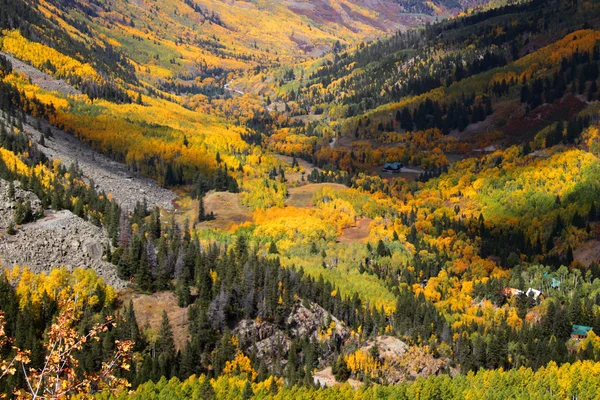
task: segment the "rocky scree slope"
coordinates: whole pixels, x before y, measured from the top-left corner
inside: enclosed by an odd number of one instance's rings
[[[88,183],[93,180],[96,189],[111,195],[116,202],[125,210],[132,211],[137,201],[146,200],[149,207],[158,206],[165,209],[171,209],[177,196],[175,193],[158,185],[155,181],[140,176],[130,171],[126,165],[112,160],[83,143],[77,138],[57,128],[48,126],[51,132],[51,136],[44,139],[44,145],[37,146],[50,160],[60,160],[66,166],[77,164]],[[27,117],[28,124],[24,124],[24,131],[34,140],[39,142],[42,133],[35,128],[39,124],[35,118]]]
[[[46,211],[45,217],[37,221],[20,226],[17,232],[13,235],[4,234],[0,239],[0,259],[4,268],[11,268],[17,265],[23,267],[27,266],[35,273],[46,272],[52,267],[64,266],[70,269],[77,267],[82,268],[91,268],[110,285],[118,289],[124,288],[127,283],[118,278],[115,266],[104,259],[104,252],[110,245],[109,239],[104,230],[80,218],[67,210],[57,211]],[[7,183],[3,181],[2,188]]]

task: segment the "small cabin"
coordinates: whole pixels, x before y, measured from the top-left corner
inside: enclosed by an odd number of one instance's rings
[[[514,288],[504,288],[501,290],[501,294],[507,298],[509,298],[523,294],[524,292],[518,289]]]
[[[402,168],[404,167],[403,163],[399,162],[394,162],[390,163],[385,163],[383,167],[382,171],[388,173],[400,173]]]
[[[593,328],[588,326],[578,325],[573,325],[571,333],[571,338],[575,340],[580,340],[585,339],[587,338],[589,333]]]
[[[541,299],[540,298],[541,295],[542,297],[542,292],[539,290],[531,288],[529,288],[526,293],[526,296],[531,297],[535,300]]]

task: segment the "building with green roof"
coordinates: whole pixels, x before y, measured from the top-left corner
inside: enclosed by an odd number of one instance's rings
[[[577,340],[585,339],[593,328],[588,326],[578,325],[573,325],[571,333],[571,338]]]

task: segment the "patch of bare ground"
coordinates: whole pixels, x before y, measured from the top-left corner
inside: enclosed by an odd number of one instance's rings
[[[235,224],[241,224],[245,222],[251,221],[251,210],[240,202],[240,193],[218,192],[210,191],[204,198],[204,208],[206,213],[214,212],[215,219],[211,221],[207,221],[203,222],[198,225],[200,227],[218,229],[225,229]]]
[[[336,190],[340,190],[347,189],[345,185],[333,183],[315,183],[288,189],[289,198],[286,201],[286,205],[301,208],[307,208],[313,206],[312,199],[314,194],[319,190],[324,187],[328,187],[332,188]]]
[[[468,138],[472,137],[476,135],[480,135],[482,132],[486,132],[494,130],[495,126],[491,118],[486,118],[486,120],[471,124],[466,127],[462,133],[457,129],[453,130],[449,133],[448,137],[453,138],[460,140],[464,140]]]
[[[434,16],[407,13],[404,7],[398,2],[393,2],[382,0],[353,0],[342,2],[336,2],[325,0],[302,1],[298,0],[287,0],[283,2],[295,14],[306,16],[317,25],[325,25],[338,24],[354,32],[359,32],[364,25],[376,31],[393,32],[410,27],[414,27],[434,20]],[[356,4],[373,12],[368,14],[356,10]]]
[[[332,371],[332,367],[329,367],[317,372],[313,375],[313,379],[314,383],[320,386],[325,387],[332,387],[336,385],[341,385],[342,383],[337,382],[334,376]],[[348,379],[347,382],[354,390],[364,385],[364,383],[354,379]]]
[[[292,117],[291,119],[296,122],[300,122],[304,123],[316,121],[322,118],[320,115],[314,114],[309,114],[307,115],[301,115]]]
[[[353,138],[348,136],[342,136],[336,138],[334,147],[337,148],[351,148],[353,143],[357,140]],[[368,140],[366,140],[370,143],[375,143],[377,146],[377,142]],[[362,141],[365,141],[363,138]]]
[[[150,295],[146,294],[135,293],[132,291],[126,291],[120,294],[120,298],[125,306],[132,300],[137,322],[141,330],[149,328],[151,331],[151,336],[158,334],[162,320],[162,314],[165,310],[168,317],[173,331],[176,348],[183,351],[187,338],[187,328],[188,324],[187,315],[187,308],[179,307],[176,296],[171,292],[161,292]]]
[[[593,262],[596,261],[596,262],[600,260],[600,240],[591,240],[586,242],[575,250],[573,255],[575,260],[581,262],[583,265],[588,266]]]
[[[365,240],[369,234],[369,228],[370,224],[373,220],[369,218],[362,218],[357,221],[356,226],[351,227],[343,229],[342,235],[338,239],[339,242],[344,243],[353,243]]]
[[[463,154],[448,153],[447,152],[446,157],[451,165],[459,161],[461,161],[467,157],[467,155]]]
[[[519,143],[525,140],[530,140],[543,128],[557,121],[568,119],[580,112],[586,106],[586,102],[580,98],[569,93],[559,100],[552,104],[544,104],[525,114],[525,107],[519,103],[513,106],[513,111],[504,125],[502,130],[506,136],[507,144]]]
[[[191,189],[189,186],[184,186],[173,189],[177,197],[176,199],[172,201],[172,209],[165,209],[165,214],[161,214],[161,218],[174,218],[176,222],[182,225],[187,224],[194,224],[198,215],[198,201],[191,198],[189,194]]]
[[[304,177],[305,181],[302,181],[302,171],[294,172],[287,172],[286,177],[287,181],[292,184],[296,183],[300,184],[305,183],[308,176],[314,168],[321,173],[321,169],[317,168],[311,163],[299,158],[296,158],[298,164],[304,172]],[[293,162],[293,157],[278,154],[273,157],[291,166]]]

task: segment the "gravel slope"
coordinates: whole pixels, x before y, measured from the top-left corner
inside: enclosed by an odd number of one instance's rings
[[[45,145],[38,148],[50,159],[60,159],[66,167],[73,163],[78,163],[85,177],[94,181],[97,189],[113,196],[123,209],[132,210],[137,201],[141,201],[145,198],[149,206],[156,205],[166,209],[171,209],[173,200],[178,196],[173,192],[161,187],[153,180],[139,176],[129,171],[127,166],[112,160],[83,143],[79,139],[56,128],[51,127],[52,137],[45,139]],[[24,127],[25,131],[37,142],[42,134],[33,127],[38,125],[35,119],[28,117],[28,123]],[[43,129],[48,124],[42,123]]]
[[[32,83],[37,85],[44,90],[53,91],[68,95],[81,94],[81,92],[63,80],[57,79],[46,73],[17,59],[11,55],[0,51],[0,55],[5,56],[11,63],[13,67],[13,70],[24,73],[31,79]]]

